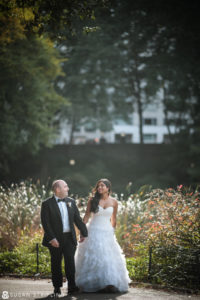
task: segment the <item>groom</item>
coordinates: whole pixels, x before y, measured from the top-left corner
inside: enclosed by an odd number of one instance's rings
[[[44,235],[42,244],[49,248],[51,259],[51,264],[52,280],[54,288],[54,293],[52,296],[56,298],[61,292],[60,288],[62,285],[63,280],[61,266],[62,256],[64,256],[65,268],[65,272],[68,283],[68,294],[71,294],[79,290],[75,283],[75,266],[74,257],[77,243],[74,222],[82,234],[81,242],[87,235],[87,230],[86,226],[82,221],[77,207],[74,200],[68,197],[69,188],[66,182],[62,180],[57,180],[53,182],[52,187],[54,194],[51,198],[46,199],[42,204],[41,211],[41,220],[44,231]]]

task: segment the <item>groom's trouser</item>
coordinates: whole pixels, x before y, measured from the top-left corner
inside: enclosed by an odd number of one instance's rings
[[[62,287],[62,285],[63,279],[61,265],[63,255],[64,257],[65,267],[65,271],[66,277],[68,281],[68,288],[72,288],[75,287],[75,262],[74,258],[76,247],[76,246],[73,241],[71,233],[63,233],[63,241],[62,246],[61,244],[59,248],[53,247],[49,247],[51,258],[51,266],[52,278],[53,286],[56,287]]]

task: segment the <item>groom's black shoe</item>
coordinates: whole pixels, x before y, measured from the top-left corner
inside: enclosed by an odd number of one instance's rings
[[[54,290],[54,295],[53,293],[54,297],[55,298],[59,298],[57,297],[61,294],[61,290],[60,287],[55,287]]]
[[[57,288],[56,286],[54,289],[54,293],[53,293],[49,295],[48,295],[47,299],[54,299],[58,298],[61,293],[60,287]]]
[[[71,288],[69,286],[68,291],[68,295],[72,295],[72,294],[80,292],[80,289],[76,286]]]

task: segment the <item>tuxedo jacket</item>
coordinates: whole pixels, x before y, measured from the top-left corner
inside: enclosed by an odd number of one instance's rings
[[[62,245],[63,241],[63,226],[62,219],[59,207],[56,200],[54,196],[50,198],[49,198],[42,202],[41,213],[41,220],[44,231],[44,235],[42,244],[45,246],[49,247],[50,245],[50,241],[54,238],[56,238],[58,242]],[[87,228],[86,226],[83,222],[81,218],[77,207],[75,203],[74,199],[67,197],[64,199],[67,207],[70,227],[74,244],[77,245],[76,233],[75,230],[74,223],[78,228],[83,236],[86,237],[88,233],[87,232]]]

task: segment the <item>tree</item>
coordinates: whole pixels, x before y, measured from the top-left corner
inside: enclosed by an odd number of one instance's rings
[[[152,96],[155,96],[158,89],[157,74],[152,62],[154,54],[152,50],[153,39],[156,32],[155,27],[150,25],[146,27],[148,23],[148,15],[142,10],[137,10],[132,3],[123,3],[118,0],[118,8],[115,10],[116,18],[120,20],[120,26],[118,42],[116,44],[116,49],[119,53],[119,65],[121,69],[121,75],[123,79],[123,84],[126,90],[124,88],[125,97],[129,97],[132,101],[133,108],[137,110],[139,121],[139,129],[140,143],[143,144],[143,114],[146,104],[151,103],[153,100]]]
[[[24,39],[16,41],[1,48],[0,65],[1,70],[0,83],[1,87],[0,96],[0,129],[1,167],[5,172],[8,167],[8,161],[12,158],[16,158],[18,152],[22,147],[26,147],[30,152],[34,152],[38,150],[42,144],[45,145],[49,144],[55,129],[53,125],[54,121],[54,115],[65,99],[56,93],[53,82],[57,76],[62,74],[60,66],[61,59],[49,39],[42,38],[31,38],[30,40]]]
[[[84,34],[78,37],[73,37],[62,44],[61,53],[70,58],[63,64],[63,69],[66,75],[65,78],[58,79],[58,86],[60,86],[60,93],[70,100],[70,106],[66,106],[62,113],[63,120],[67,119],[69,127],[71,125],[71,137],[70,142],[72,142],[74,130],[81,125],[85,125],[90,123],[91,126],[102,131],[106,131],[111,129],[111,123],[114,113],[110,111],[111,98],[108,92],[109,85],[108,78],[105,74],[108,69],[104,69],[105,60],[105,56],[99,55],[99,54],[103,47],[102,42],[98,43],[99,33],[95,32],[96,33]]]
[[[182,166],[188,170],[188,181],[193,185],[199,184],[198,174],[200,169],[199,160],[200,147],[199,122],[200,108],[199,104],[200,90],[199,91],[200,83],[200,62],[199,55],[200,47],[199,28],[198,5],[197,1],[190,2],[186,1],[170,1],[161,3],[156,3],[157,13],[152,11],[152,8],[149,8],[153,21],[155,18],[160,30],[156,38],[154,45],[154,50],[157,55],[157,60],[155,64],[159,70],[162,87],[164,91],[164,105],[166,117],[166,122],[169,129],[171,125],[175,126],[176,131],[175,135],[169,133],[171,142],[177,147],[177,152],[183,156],[182,160],[183,162]]]
[[[86,1],[72,0],[69,1],[63,0],[58,1],[54,0],[38,0],[34,1],[30,0],[22,1],[24,0],[10,0],[6,1],[0,0],[1,16],[1,28],[0,33],[7,39],[6,35],[10,29],[17,37],[21,34],[29,35],[44,34],[48,34],[51,39],[59,41],[66,38],[66,30],[69,36],[76,33],[76,23],[82,23],[82,29],[89,31],[93,29],[89,27],[82,21],[86,20],[95,19],[94,12],[98,7],[106,7],[108,0],[90,0]]]
[[[156,79],[156,74],[152,73],[152,66],[151,62],[152,58],[147,54],[150,50],[150,42],[152,38],[152,27],[148,30],[142,26],[143,19],[147,22],[143,14],[133,10],[130,4],[125,5],[120,1],[116,1],[117,5],[109,11],[102,10],[97,12],[96,21],[100,29],[92,34],[70,39],[63,43],[61,49],[62,53],[70,58],[64,64],[64,70],[67,75],[69,71],[72,76],[66,78],[61,84],[62,94],[71,98],[71,106],[64,109],[64,115],[68,120],[71,125],[72,132],[71,137],[73,136],[73,129],[84,121],[88,122],[88,119],[95,119],[96,127],[101,129],[108,130],[112,128],[113,121],[117,118],[129,119],[129,115],[135,105],[138,109],[138,113],[140,117],[140,130],[141,142],[143,142],[143,118],[142,113],[144,108],[144,104],[153,100],[150,96],[155,94],[157,90]]]
[[[0,1],[1,14],[0,15],[0,45],[1,53],[0,62],[1,74],[0,79],[1,89],[0,93],[1,125],[0,132],[1,160],[0,167],[4,172],[8,172],[9,168],[9,161],[16,158],[22,147],[24,147],[30,152],[37,152],[42,145],[49,145],[53,140],[52,134],[56,132],[55,120],[55,116],[63,104],[67,103],[66,98],[62,97],[55,89],[54,85],[55,81],[58,76],[62,77],[61,63],[64,61],[55,47],[55,43],[59,40],[67,37],[61,33],[65,27],[70,36],[76,29],[75,21],[80,20],[80,22],[86,18],[94,18],[94,8],[99,4],[104,5],[105,1],[88,1],[83,3],[77,0],[71,1],[44,1],[40,0],[34,1],[9,0],[9,1]]]

